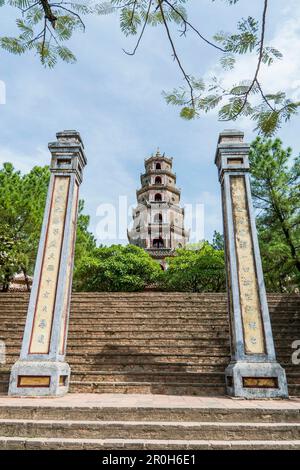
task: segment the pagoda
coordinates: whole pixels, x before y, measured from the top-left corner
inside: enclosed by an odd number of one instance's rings
[[[189,238],[189,234],[184,227],[184,210],[180,205],[180,189],[176,187],[176,175],[172,170],[173,159],[161,154],[158,149],[156,154],[144,160],[145,172],[141,174],[141,187],[136,191],[137,199],[137,205],[133,212],[133,225],[132,229],[128,231],[128,238],[130,243],[145,249],[150,255],[160,263],[163,269],[165,268],[165,258],[173,255],[176,248],[180,248],[185,246]]]

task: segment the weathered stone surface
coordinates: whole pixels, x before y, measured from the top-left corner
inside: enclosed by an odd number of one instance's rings
[[[264,281],[251,194],[248,153],[250,146],[243,142],[244,132],[229,129],[220,133],[215,158],[222,194],[225,255],[226,262],[228,305],[230,321],[231,353],[231,361],[225,372],[227,393],[231,396],[249,398],[266,398],[277,397],[283,398],[288,396],[287,381],[285,371],[276,360],[276,356]]]
[[[0,397],[0,449],[37,450],[64,449],[165,449],[300,449],[300,400],[232,400],[231,398],[140,395],[108,395],[70,394],[66,396],[50,400],[46,398],[35,399]]]
[[[229,331],[226,309],[226,294],[183,294],[150,293],[89,293],[73,294],[71,306],[68,350],[67,359],[72,368],[71,381],[71,391],[106,393],[167,393],[199,395],[225,394],[223,373],[230,359],[230,354],[228,341]],[[271,318],[278,359],[287,371],[290,395],[300,395],[300,377],[299,366],[292,364],[292,342],[300,337],[300,296],[272,294],[268,296]],[[17,360],[20,348],[22,332],[28,301],[28,294],[0,294],[0,339],[6,341],[7,363],[0,366],[0,391],[7,393],[7,389],[10,366]],[[107,298],[116,305],[115,310],[111,312],[107,305]],[[18,320],[16,327],[12,332],[11,324]],[[23,306],[21,311],[18,302],[20,297]],[[176,313],[178,303],[183,311]],[[215,311],[221,307],[221,316]],[[188,317],[194,308],[193,318]],[[139,305],[138,310],[134,308],[135,302]],[[132,303],[132,307],[128,309],[128,302]],[[211,371],[218,375],[207,375]]]
[[[35,267],[34,277],[29,302],[21,349],[20,356],[11,369],[9,385],[9,394],[15,396],[55,396],[67,393],[69,385],[70,367],[65,361],[72,279],[78,205],[79,187],[82,181],[82,172],[87,162],[84,151],[84,147],[79,133],[75,131],[64,131],[56,134],[57,142],[48,144],[51,152],[50,179],[43,222]]]

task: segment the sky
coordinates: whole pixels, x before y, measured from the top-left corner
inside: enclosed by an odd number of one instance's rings
[[[144,159],[159,149],[172,159],[178,185],[181,189],[181,203],[192,208],[194,214],[197,204],[204,216],[200,231],[195,232],[194,220],[187,221],[194,243],[199,237],[211,240],[214,230],[222,232],[222,220],[219,184],[214,159],[218,135],[224,128],[236,128],[245,131],[245,141],[250,142],[255,136],[254,123],[244,118],[232,123],[219,122],[216,112],[205,115],[194,121],[185,121],[179,117],[179,110],[166,104],[161,94],[163,90],[169,91],[183,84],[182,76],[172,58],[171,51],[162,28],[148,28],[137,54],[131,58],[124,53],[123,48],[131,50],[135,39],[125,37],[120,30],[117,15],[85,18],[86,33],[76,33],[68,44],[77,57],[77,63],[73,65],[59,62],[54,69],[44,69],[36,56],[31,53],[19,57],[0,50],[0,83],[6,87],[6,104],[0,104],[0,164],[9,160],[21,172],[27,172],[35,165],[46,165],[51,161],[47,143],[54,141],[56,132],[66,129],[77,129],[82,136],[88,161],[79,195],[85,200],[85,213],[90,215],[90,229],[101,244],[127,243],[124,227],[108,237],[103,231],[103,216],[108,208],[113,207],[117,215],[126,197],[129,205],[135,205],[135,193],[140,184],[140,174],[143,170]],[[283,52],[283,59],[269,68],[264,67],[261,73],[261,81],[267,93],[284,89],[293,99],[300,99],[300,6],[298,0],[271,0],[269,4],[269,12],[266,28],[266,40]],[[180,55],[187,71],[197,77],[224,76],[225,83],[237,83],[252,76],[256,60],[244,56],[238,61],[236,70],[224,73],[218,66],[219,53],[198,40],[191,32],[183,39],[174,27],[173,32]],[[263,0],[241,1],[235,6],[229,6],[223,0],[189,0],[187,9],[190,17],[203,34],[210,38],[219,30],[233,31],[240,17],[261,16]],[[292,146],[296,155],[300,148],[299,116],[282,127],[278,134],[286,146]],[[13,35],[16,30],[13,8],[0,8],[0,34]]]

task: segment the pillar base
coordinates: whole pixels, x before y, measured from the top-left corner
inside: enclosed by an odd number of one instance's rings
[[[52,397],[65,395],[68,391],[70,374],[70,367],[66,362],[36,361],[28,361],[18,360],[13,366],[11,371],[8,395],[13,396],[20,396],[37,397],[41,396],[48,397]]]
[[[272,398],[288,398],[288,393],[286,375],[284,370],[276,361],[272,362],[247,362],[237,361],[229,364],[225,371],[227,394],[234,397],[239,397],[249,399]]]

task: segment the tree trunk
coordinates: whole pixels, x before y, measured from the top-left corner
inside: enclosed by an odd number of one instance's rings
[[[31,290],[30,282],[28,277],[27,272],[25,268],[22,268],[22,271],[24,275],[25,282],[27,289],[28,292],[32,291]]]

